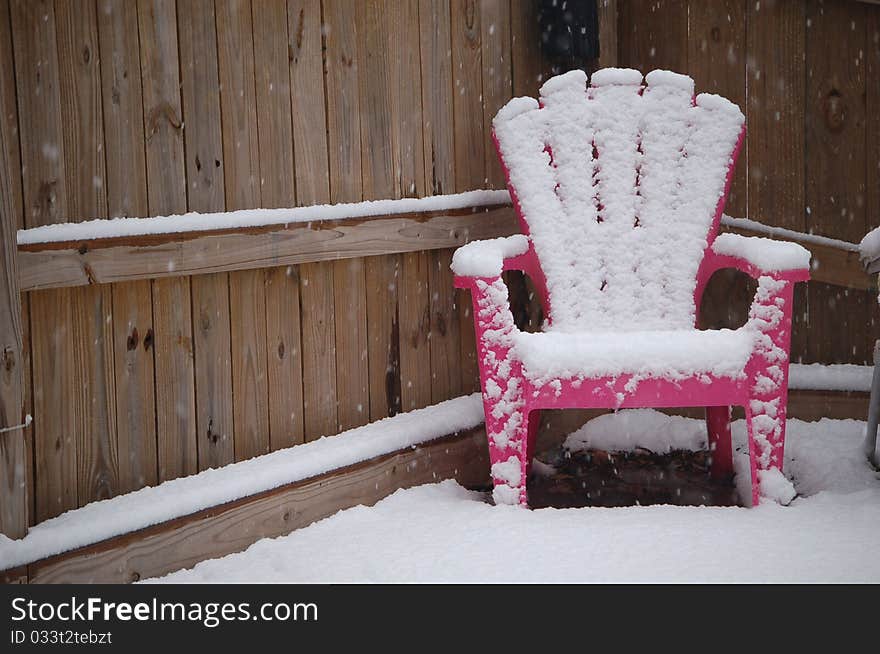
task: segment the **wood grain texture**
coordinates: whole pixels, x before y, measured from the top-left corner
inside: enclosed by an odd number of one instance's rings
[[[256,270],[237,274],[231,278],[230,298],[233,320],[231,324],[232,344],[234,451],[236,462],[269,452],[269,423],[267,361],[266,342],[265,271]]]
[[[196,420],[196,440],[178,444],[179,450],[160,460],[160,479],[173,478],[233,462],[233,385],[232,380],[229,276],[224,273],[195,276],[191,278]],[[209,0],[178,3],[178,10],[187,184],[188,210],[201,212],[222,211],[226,208],[225,177],[221,114],[220,85],[214,3]]]
[[[104,134],[106,169],[105,183],[109,217],[148,215],[148,205],[145,154],[145,141],[139,39],[133,38],[138,32],[137,4],[130,2],[119,2],[115,0],[98,0],[98,24],[103,102]]]
[[[451,22],[454,118],[455,122],[454,138],[455,160],[455,192],[485,187],[485,138],[483,120],[482,56],[480,10],[480,4],[473,0],[451,0]]]
[[[0,0],[0,116],[5,132],[5,160],[9,175],[5,195],[8,199],[14,219],[12,225],[16,230],[25,227],[22,195],[20,138],[13,49],[10,0]]]
[[[56,31],[57,35],[61,110],[65,126],[63,133],[64,173],[68,183],[68,221],[78,222],[89,219],[107,217],[107,200],[105,188],[105,163],[101,73],[99,63],[99,44],[96,8],[93,3],[80,3],[73,0],[58,0],[55,4]]]
[[[427,406],[431,403],[431,355],[430,344],[432,323],[431,318],[431,295],[428,281],[429,277],[430,253],[423,251],[401,255],[399,304],[400,372],[401,407],[404,412]]]
[[[245,231],[233,230],[216,234],[209,232],[176,234],[97,241],[19,247],[19,279],[21,288],[25,290],[104,283],[258,268],[453,247],[473,240],[517,233],[518,229],[510,207],[490,207],[307,223],[292,223]]]
[[[186,457],[173,453],[169,456],[157,452],[153,355],[153,336],[151,290],[149,280],[141,280],[112,286],[114,368],[118,462],[118,489],[120,493],[129,492],[145,485],[151,481],[171,478],[171,472],[165,467],[165,461],[185,461]]]
[[[327,105],[325,101],[323,68],[321,0],[289,0],[288,5],[288,44],[292,117],[292,128],[295,158],[296,197],[299,204],[311,204],[327,202],[330,195],[330,165],[328,161],[327,122]],[[346,128],[351,128],[356,121],[354,115],[348,115]],[[335,87],[337,93],[344,92],[344,88]],[[339,124],[342,116],[336,116],[335,123]]]
[[[183,212],[186,208],[184,150],[176,7],[174,0],[138,0],[138,18],[145,128],[149,211],[151,215]],[[152,287],[158,452],[187,456],[196,440],[195,400],[190,280],[186,278],[153,279]],[[188,467],[184,460],[172,464],[165,460],[162,465]]]
[[[376,458],[145,529],[30,564],[28,568],[29,583],[127,583],[189,567],[202,560],[241,551],[259,539],[284,535],[344,509],[359,505],[372,505],[396,490],[450,478],[467,487],[481,487],[488,483],[488,456],[483,429],[477,429],[437,440]],[[21,579],[20,570],[7,576]]]
[[[71,351],[73,367],[63,381],[66,387],[60,400],[74,407],[74,422],[64,427],[75,433],[77,438],[77,496],[79,505],[111,497],[119,492],[118,473],[119,468],[116,425],[116,399],[115,392],[111,289],[106,286],[94,286],[77,289],[69,289],[72,318],[72,335],[68,347]],[[155,464],[148,472],[146,483],[155,483]]]
[[[599,27],[599,57],[596,68],[616,67],[618,60],[618,31],[619,27],[618,14],[618,0],[597,0]],[[513,6],[519,3],[513,2]]]
[[[659,0],[651,2],[644,0],[629,0],[618,4],[618,61],[620,66],[638,69],[645,74],[655,69],[667,69],[675,71],[686,71],[688,62],[688,0]],[[695,11],[699,11],[701,7],[695,7]]]
[[[139,40],[130,36],[137,33],[137,7],[135,3],[99,0],[97,7],[104,129],[105,185],[109,217],[148,215],[148,200]],[[111,286],[113,319],[112,330],[118,463],[117,478],[118,492],[128,492],[143,486],[151,480],[163,478],[161,466],[156,472],[159,459],[157,450],[152,297],[151,284],[145,280]]]
[[[429,252],[430,340],[431,402],[435,403],[461,395],[461,376],[459,368],[461,346],[459,308],[455,302],[455,289],[453,285],[453,275],[450,267],[453,250],[447,249]]]
[[[746,110],[746,0],[726,0],[713,4],[691,3],[688,19],[688,74],[694,78],[697,91],[720,94]],[[706,289],[700,313],[700,324],[712,328],[739,326],[745,323],[756,286],[746,275],[732,269],[715,273]],[[747,197],[748,141],[740,150],[730,191],[724,211],[731,216],[746,216],[748,211]]]
[[[333,267],[320,263],[310,263],[300,266],[300,286],[302,333],[303,398],[305,440],[310,441],[323,436],[335,434],[338,430],[337,411],[336,370]]]
[[[256,108],[254,49],[250,0],[232,0],[216,3],[216,25],[218,49],[218,66],[220,78],[224,176],[227,210],[250,208],[260,206],[260,173]]]
[[[70,216],[67,201],[66,177],[64,173],[63,132],[54,5],[50,0],[10,0],[20,134],[27,135],[21,138],[21,159],[25,226],[29,227],[67,221]]]
[[[512,96],[511,16],[510,2],[503,0],[483,0],[480,6],[482,88],[484,153],[486,188],[505,188],[506,182],[502,168],[491,139],[492,127],[492,120],[497,112]]]
[[[13,98],[6,74],[0,72],[0,203],[0,360],[0,430],[23,424],[25,418],[23,321],[16,264],[15,232],[21,222],[21,194],[18,171],[14,166],[18,159],[17,134],[17,116],[10,112],[9,98]],[[0,489],[2,493],[0,504],[0,533],[13,540],[27,535],[29,521],[30,499],[28,482],[34,478],[29,473],[30,463],[26,458],[29,448],[25,445],[31,430],[22,428],[0,434]],[[8,11],[6,5],[0,5],[0,38],[9,38]],[[0,41],[0,62],[5,63],[10,59],[9,40]]]
[[[191,468],[202,470],[221,466],[234,461],[233,381],[231,352],[232,344],[230,317],[230,286],[228,276],[224,273],[192,277],[192,291],[194,354],[196,385],[196,442],[185,443],[177,456],[162,456],[162,466],[178,464],[176,469],[160,469],[160,476],[165,479],[192,473]]]
[[[482,77],[482,60],[480,6],[475,0],[451,0],[451,27],[453,66],[453,106],[455,126],[454,152],[455,158],[455,191],[477,188],[483,188],[485,184],[485,135],[483,130]],[[458,290],[456,294],[456,304],[460,309],[462,392],[467,393],[479,387],[477,374],[476,349],[470,297],[468,291]]]
[[[71,289],[57,289],[31,294],[32,340],[41,346],[32,348],[34,396],[34,421],[39,427],[34,433],[36,520],[40,522],[78,506],[77,459],[79,413],[82,409],[72,398],[64,399],[65,381],[76,375],[72,348],[73,328]]]
[[[330,189],[333,196],[341,201],[359,201],[363,198],[361,169],[361,140],[360,121],[361,117],[359,83],[359,46],[360,32],[363,27],[356,14],[356,4],[343,0],[323,0],[323,32],[324,38],[328,152]],[[307,201],[303,195],[301,202]]]
[[[368,360],[368,338],[366,300],[367,295],[365,261],[362,257],[334,262],[333,267],[335,333],[337,413],[339,432],[365,424],[370,420],[370,402]]]
[[[511,46],[513,95],[537,97],[539,88],[547,76],[546,66],[541,51],[541,32],[536,3],[513,1],[511,5]],[[605,19],[606,11],[602,9],[604,2],[611,2],[616,8],[616,0],[598,0],[600,9],[600,43],[603,57],[607,48],[615,60],[617,55],[617,34],[616,11],[614,24]]]
[[[304,442],[303,407],[303,390],[299,276],[297,267],[286,266],[267,269],[265,290],[266,304],[267,368],[269,405],[270,449],[275,450]]]
[[[866,118],[865,35],[864,24],[866,7],[816,0],[807,3],[805,145],[806,226],[809,231],[858,242],[866,232]],[[873,363],[872,348],[860,333],[869,318],[869,304],[877,301],[860,292],[839,289],[821,284],[811,284],[808,290],[808,304],[810,308],[809,339],[807,349],[808,360],[841,363]],[[832,57],[828,56],[826,43],[837,42],[837,53]]]
[[[396,256],[379,256],[366,259],[366,312],[368,324],[368,346],[370,402],[370,420],[373,421],[399,413],[401,409],[400,346],[399,308],[400,258]]]
[[[454,164],[453,78],[452,68],[449,0],[421,0],[419,5],[422,112],[424,124],[422,131],[424,139],[423,147],[426,191],[431,194],[445,194],[453,191],[455,185]]]
[[[289,207],[295,204],[294,151],[291,118],[291,102],[286,0],[261,0],[252,4],[254,43],[254,60],[260,64],[255,67],[255,83],[260,164],[261,206],[266,208]]]
[[[95,5],[58,1],[55,6],[61,109],[65,122],[71,125],[63,131],[63,159],[69,220],[74,222],[107,216],[107,199],[104,187],[105,171],[101,74],[99,64],[99,40]],[[74,360],[73,376],[65,379],[66,389],[61,401],[79,404],[81,422],[76,427],[78,442],[77,453],[78,501],[82,503],[107,498],[118,492],[118,470],[111,289],[104,287],[72,290],[70,294],[73,312],[73,332],[71,344]]]

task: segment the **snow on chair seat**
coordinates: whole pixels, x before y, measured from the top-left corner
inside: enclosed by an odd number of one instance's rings
[[[496,502],[527,504],[526,485],[540,410],[548,407],[706,406],[714,475],[731,475],[730,405],[745,406],[750,436],[752,504],[759,501],[761,480],[782,466],[793,284],[808,279],[809,253],[798,245],[726,234],[716,238],[726,195],[745,128],[741,109],[721,96],[695,95],[691,78],[668,71],[654,71],[645,76],[630,69],[606,69],[595,72],[588,87],[585,73],[577,69],[550,79],[542,86],[540,101],[516,97],[500,110],[493,121],[493,135],[524,234],[469,244],[457,250],[452,262],[458,286],[472,291],[477,343]],[[713,272],[724,267],[738,268],[759,280],[748,323],[739,330],[697,331],[696,318],[703,289]],[[501,272],[515,268],[531,275],[548,314],[543,333],[525,334],[515,328]]]
[[[745,367],[754,348],[754,333],[748,326],[737,330],[691,330],[606,333],[517,333],[514,337],[513,354],[522,364],[522,374],[535,384],[544,385],[556,379],[584,379],[625,375],[635,375],[638,379],[659,378],[676,381],[702,375],[740,379],[745,377]]]

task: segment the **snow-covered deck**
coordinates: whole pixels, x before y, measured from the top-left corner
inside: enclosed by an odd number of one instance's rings
[[[522,510],[517,507],[491,506],[482,493],[468,491],[451,481],[400,491],[373,507],[352,508],[283,538],[261,540],[243,553],[201,563],[194,568],[161,578],[164,582],[590,582],[880,582],[880,561],[870,543],[880,542],[880,479],[867,463],[861,451],[864,423],[852,420],[824,420],[814,423],[790,420],[785,471],[792,479],[799,495],[787,508],[770,502],[753,509],[734,508],[653,506],[649,507]],[[642,430],[653,425],[686,446],[701,421],[669,418],[652,412],[653,417],[640,421]],[[628,435],[630,445],[640,439],[624,428],[617,435]],[[742,437],[743,421],[734,424],[734,435]]]

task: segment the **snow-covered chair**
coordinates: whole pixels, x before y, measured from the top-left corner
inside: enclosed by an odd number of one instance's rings
[[[744,406],[748,424],[752,504],[758,503],[762,482],[768,489],[779,486],[783,457],[793,285],[809,278],[809,251],[795,244],[717,232],[733,169],[744,134],[744,118],[738,107],[720,96],[694,93],[691,77],[657,69],[646,76],[630,69],[604,69],[593,74],[589,88],[583,71],[572,71],[546,81],[539,100],[514,97],[493,118],[494,138],[523,234],[471,243],[458,249],[452,261],[457,285],[472,292],[479,363],[496,503],[527,504],[526,484],[541,409],[706,406],[713,474],[732,474],[730,405]],[[720,268],[737,268],[757,279],[757,291],[746,326],[735,330],[697,330],[696,321],[702,292],[711,275]],[[501,274],[506,270],[521,270],[531,277],[541,296],[547,319],[542,333],[520,332],[514,324]]]

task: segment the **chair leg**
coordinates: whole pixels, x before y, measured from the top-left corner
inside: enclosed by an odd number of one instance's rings
[[[493,498],[496,504],[517,504],[527,507],[527,498],[526,483],[529,466],[528,454],[530,447],[529,429],[530,421],[528,412],[520,408],[507,412],[503,403],[485,401],[485,409],[490,463],[494,489]]]
[[[733,472],[732,443],[730,425],[730,406],[716,406],[714,407],[706,407],[706,418],[709,448],[711,455],[711,476],[716,479],[723,479],[732,476]]]
[[[786,394],[783,390],[774,397],[765,396],[751,399],[745,408],[748,435],[752,490],[752,505],[757,506],[761,494],[760,487],[762,472],[776,468],[780,473],[783,469],[784,457],[784,444],[786,425]]]

